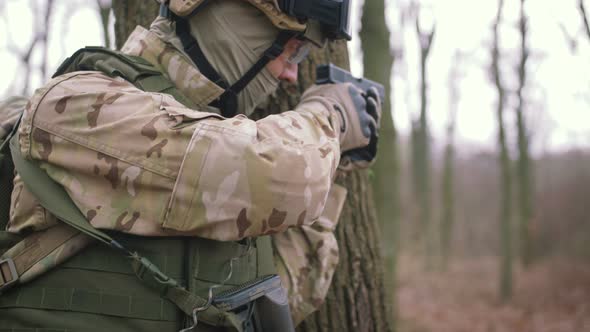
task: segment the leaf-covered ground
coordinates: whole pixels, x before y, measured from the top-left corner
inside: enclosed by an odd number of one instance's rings
[[[590,332],[590,262],[575,261],[559,259],[546,259],[525,270],[519,267],[515,269],[515,286],[513,299],[502,306],[498,299],[498,260],[492,257],[457,261],[452,263],[447,272],[424,272],[422,261],[404,255],[400,260],[399,271],[399,284],[397,302],[399,315],[398,320],[398,332]]]

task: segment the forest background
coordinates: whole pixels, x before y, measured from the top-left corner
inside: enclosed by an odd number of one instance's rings
[[[368,222],[375,222],[381,238],[378,244],[385,278],[368,286],[384,288],[395,304],[386,310],[388,324],[357,325],[357,330],[440,331],[590,331],[590,213],[586,200],[590,191],[590,36],[588,0],[571,0],[555,2],[446,0],[442,1],[374,0],[354,2],[354,40],[349,44],[351,71],[386,84],[391,88],[382,130],[379,162],[367,175],[370,186]],[[61,60],[85,45],[108,45],[115,48],[121,41],[116,21],[125,1],[1,0],[0,5],[0,60],[5,69],[0,83],[0,95],[29,94],[49,78]],[[366,264],[361,254],[356,263]],[[321,323],[309,329],[322,330]],[[154,6],[147,1],[137,6]],[[369,216],[376,207],[377,217]]]

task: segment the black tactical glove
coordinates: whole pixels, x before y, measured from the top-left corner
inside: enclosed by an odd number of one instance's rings
[[[370,140],[368,145],[343,152],[342,155],[339,167],[342,169],[347,170],[369,167],[375,159],[377,153],[378,133],[382,112],[381,102],[377,88],[372,87],[367,92],[362,95],[366,103],[366,114],[370,115],[371,120],[368,124],[370,131]]]
[[[372,89],[365,93],[360,90],[350,83],[345,83],[341,84],[331,84],[314,86],[307,90],[302,97],[302,101],[320,97],[331,103],[340,123],[340,144],[342,155],[340,167],[346,170],[361,167],[367,167],[374,158],[376,152],[377,136],[377,132],[381,115],[381,107],[377,90]]]

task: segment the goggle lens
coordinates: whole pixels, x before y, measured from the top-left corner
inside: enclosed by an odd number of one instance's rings
[[[309,54],[312,46],[310,42],[306,41],[302,41],[301,43],[289,57],[287,60],[288,63],[293,64],[298,64],[304,60]]]

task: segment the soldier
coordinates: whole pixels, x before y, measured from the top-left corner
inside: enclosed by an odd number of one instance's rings
[[[42,199],[30,192],[36,187],[19,174],[15,177],[7,233],[27,237],[3,254],[0,267],[0,329],[42,328],[56,330],[174,331],[192,326],[198,331],[259,328],[274,314],[244,304],[227,314],[217,300],[277,273],[287,290],[292,320],[296,324],[320,305],[328,289],[338,258],[338,249],[333,233],[346,192],[332,182],[337,168],[367,167],[375,155],[363,153],[377,129],[381,110],[376,92],[365,94],[349,84],[315,86],[306,91],[295,110],[255,121],[248,119],[255,107],[277,88],[279,81],[297,81],[297,65],[313,45],[322,46],[326,39],[347,38],[347,1],[262,0],[172,1],[165,5],[149,30],[137,27],[119,53],[97,48],[86,48],[71,56],[60,68],[57,75],[29,99],[13,142],[19,155],[39,166],[62,187],[90,224],[132,250],[128,252],[137,264],[130,270],[124,256],[105,246],[94,244],[93,231],[76,230],[49,213]],[[308,8],[324,5],[343,16],[324,18]],[[17,123],[13,111],[0,117],[1,128],[10,128]],[[153,265],[136,257],[135,251],[149,258]],[[17,273],[5,272],[13,260]],[[3,288],[12,276],[16,281]]]

